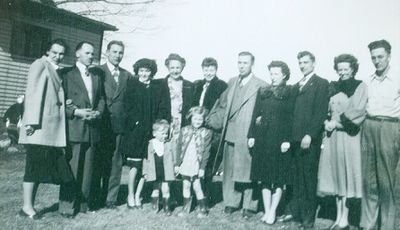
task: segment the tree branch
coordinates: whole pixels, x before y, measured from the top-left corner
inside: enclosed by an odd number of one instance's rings
[[[63,1],[59,1],[55,2],[56,6],[63,5],[61,4],[74,3],[91,2],[103,2],[108,4],[123,5],[127,6],[128,5],[132,5],[149,4],[154,2],[157,0],[144,0],[132,2],[122,2],[118,1],[102,0],[61,0]]]

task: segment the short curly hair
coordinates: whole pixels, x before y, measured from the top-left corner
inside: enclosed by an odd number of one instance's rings
[[[154,77],[157,72],[157,65],[155,60],[150,59],[146,58],[142,58],[134,63],[133,67],[134,71],[134,72],[137,76],[140,68],[145,68],[150,70],[151,74],[150,76],[151,78]]]
[[[186,118],[189,122],[191,120],[192,116],[196,114],[200,115],[205,119],[209,112],[205,107],[199,106],[194,106],[196,107],[192,107],[188,112],[186,116]]]
[[[168,68],[170,61],[174,60],[179,61],[182,65],[182,69],[184,68],[186,64],[186,60],[178,54],[174,53],[172,53],[166,58],[165,63],[165,64]]]
[[[290,77],[290,70],[288,66],[285,62],[281,61],[278,61],[274,60],[276,61],[271,61],[271,62],[268,66],[269,71],[271,68],[278,67],[281,69],[282,73],[282,74],[286,76],[284,79],[286,82]]]
[[[350,67],[353,71],[353,76],[355,76],[358,71],[359,67],[358,59],[352,55],[350,54],[342,54],[334,58],[334,70],[337,71],[338,71],[338,67],[337,67],[339,63],[349,63],[350,65]]]

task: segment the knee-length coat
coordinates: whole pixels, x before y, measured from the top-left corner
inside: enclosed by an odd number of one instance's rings
[[[282,85],[281,86],[273,87],[270,86],[261,88],[258,93],[256,102],[253,113],[251,125],[249,130],[248,137],[255,139],[255,143],[251,151],[253,159],[251,169],[251,181],[261,181],[268,184],[274,184],[281,185],[290,183],[292,165],[290,151],[283,153],[281,151],[281,143],[291,141],[292,125],[292,120],[294,108],[295,94],[290,86]]]

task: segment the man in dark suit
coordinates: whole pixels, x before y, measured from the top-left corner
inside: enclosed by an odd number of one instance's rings
[[[92,63],[94,55],[94,46],[89,42],[80,42],[76,48],[76,53],[77,61],[75,66],[65,69],[60,73],[63,78],[63,84],[65,92],[68,133],[67,158],[75,180],[72,186],[61,186],[60,191],[60,197],[59,210],[61,214],[67,217],[71,217],[79,211],[84,213],[88,210],[87,202],[90,190],[92,173],[93,158],[96,151],[96,145],[100,139],[100,134],[98,129],[100,116],[103,112],[105,104],[102,88],[101,76],[103,73],[99,68],[95,67],[89,68]]]
[[[318,164],[320,155],[323,127],[324,121],[327,116],[329,98],[328,91],[329,84],[327,80],[320,77],[314,73],[315,56],[307,50],[299,53],[297,57],[299,62],[300,69],[304,76],[297,85],[299,92],[295,104],[293,123],[293,139],[294,143],[292,144],[294,153],[295,173],[293,188],[293,199],[290,206],[293,217],[301,222],[304,229],[309,229],[314,227],[317,204],[317,199],[316,195],[317,183]]]
[[[102,206],[105,202],[106,208],[112,209],[116,208],[116,203],[120,185],[123,160],[120,150],[121,137],[126,131],[127,114],[126,114],[124,101],[127,82],[133,76],[127,71],[119,66],[124,54],[124,44],[120,41],[114,40],[108,43],[106,52],[107,58],[107,62],[99,67],[105,72],[104,83],[104,87],[106,99],[106,110],[102,120],[102,133],[101,152],[95,161],[94,184],[91,195],[98,206]]]

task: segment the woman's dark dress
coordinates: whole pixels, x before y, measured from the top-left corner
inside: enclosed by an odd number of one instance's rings
[[[259,182],[269,186],[274,185],[280,187],[285,184],[291,184],[292,167],[290,151],[283,153],[281,151],[281,144],[284,142],[290,142],[294,102],[295,96],[291,86],[282,85],[276,87],[270,86],[264,87],[259,89],[253,114],[252,122],[249,131],[248,138],[255,138],[255,144],[251,151],[252,155],[251,180]]]
[[[170,120],[170,112],[169,97],[166,91],[160,85],[157,81],[151,80],[150,84],[145,84],[141,82],[136,78],[128,80],[126,94],[126,102],[128,117],[127,127],[128,131],[122,139],[122,153],[124,153],[126,157],[144,159],[147,155],[147,149],[149,140],[152,138],[152,126],[156,119],[163,119]]]

